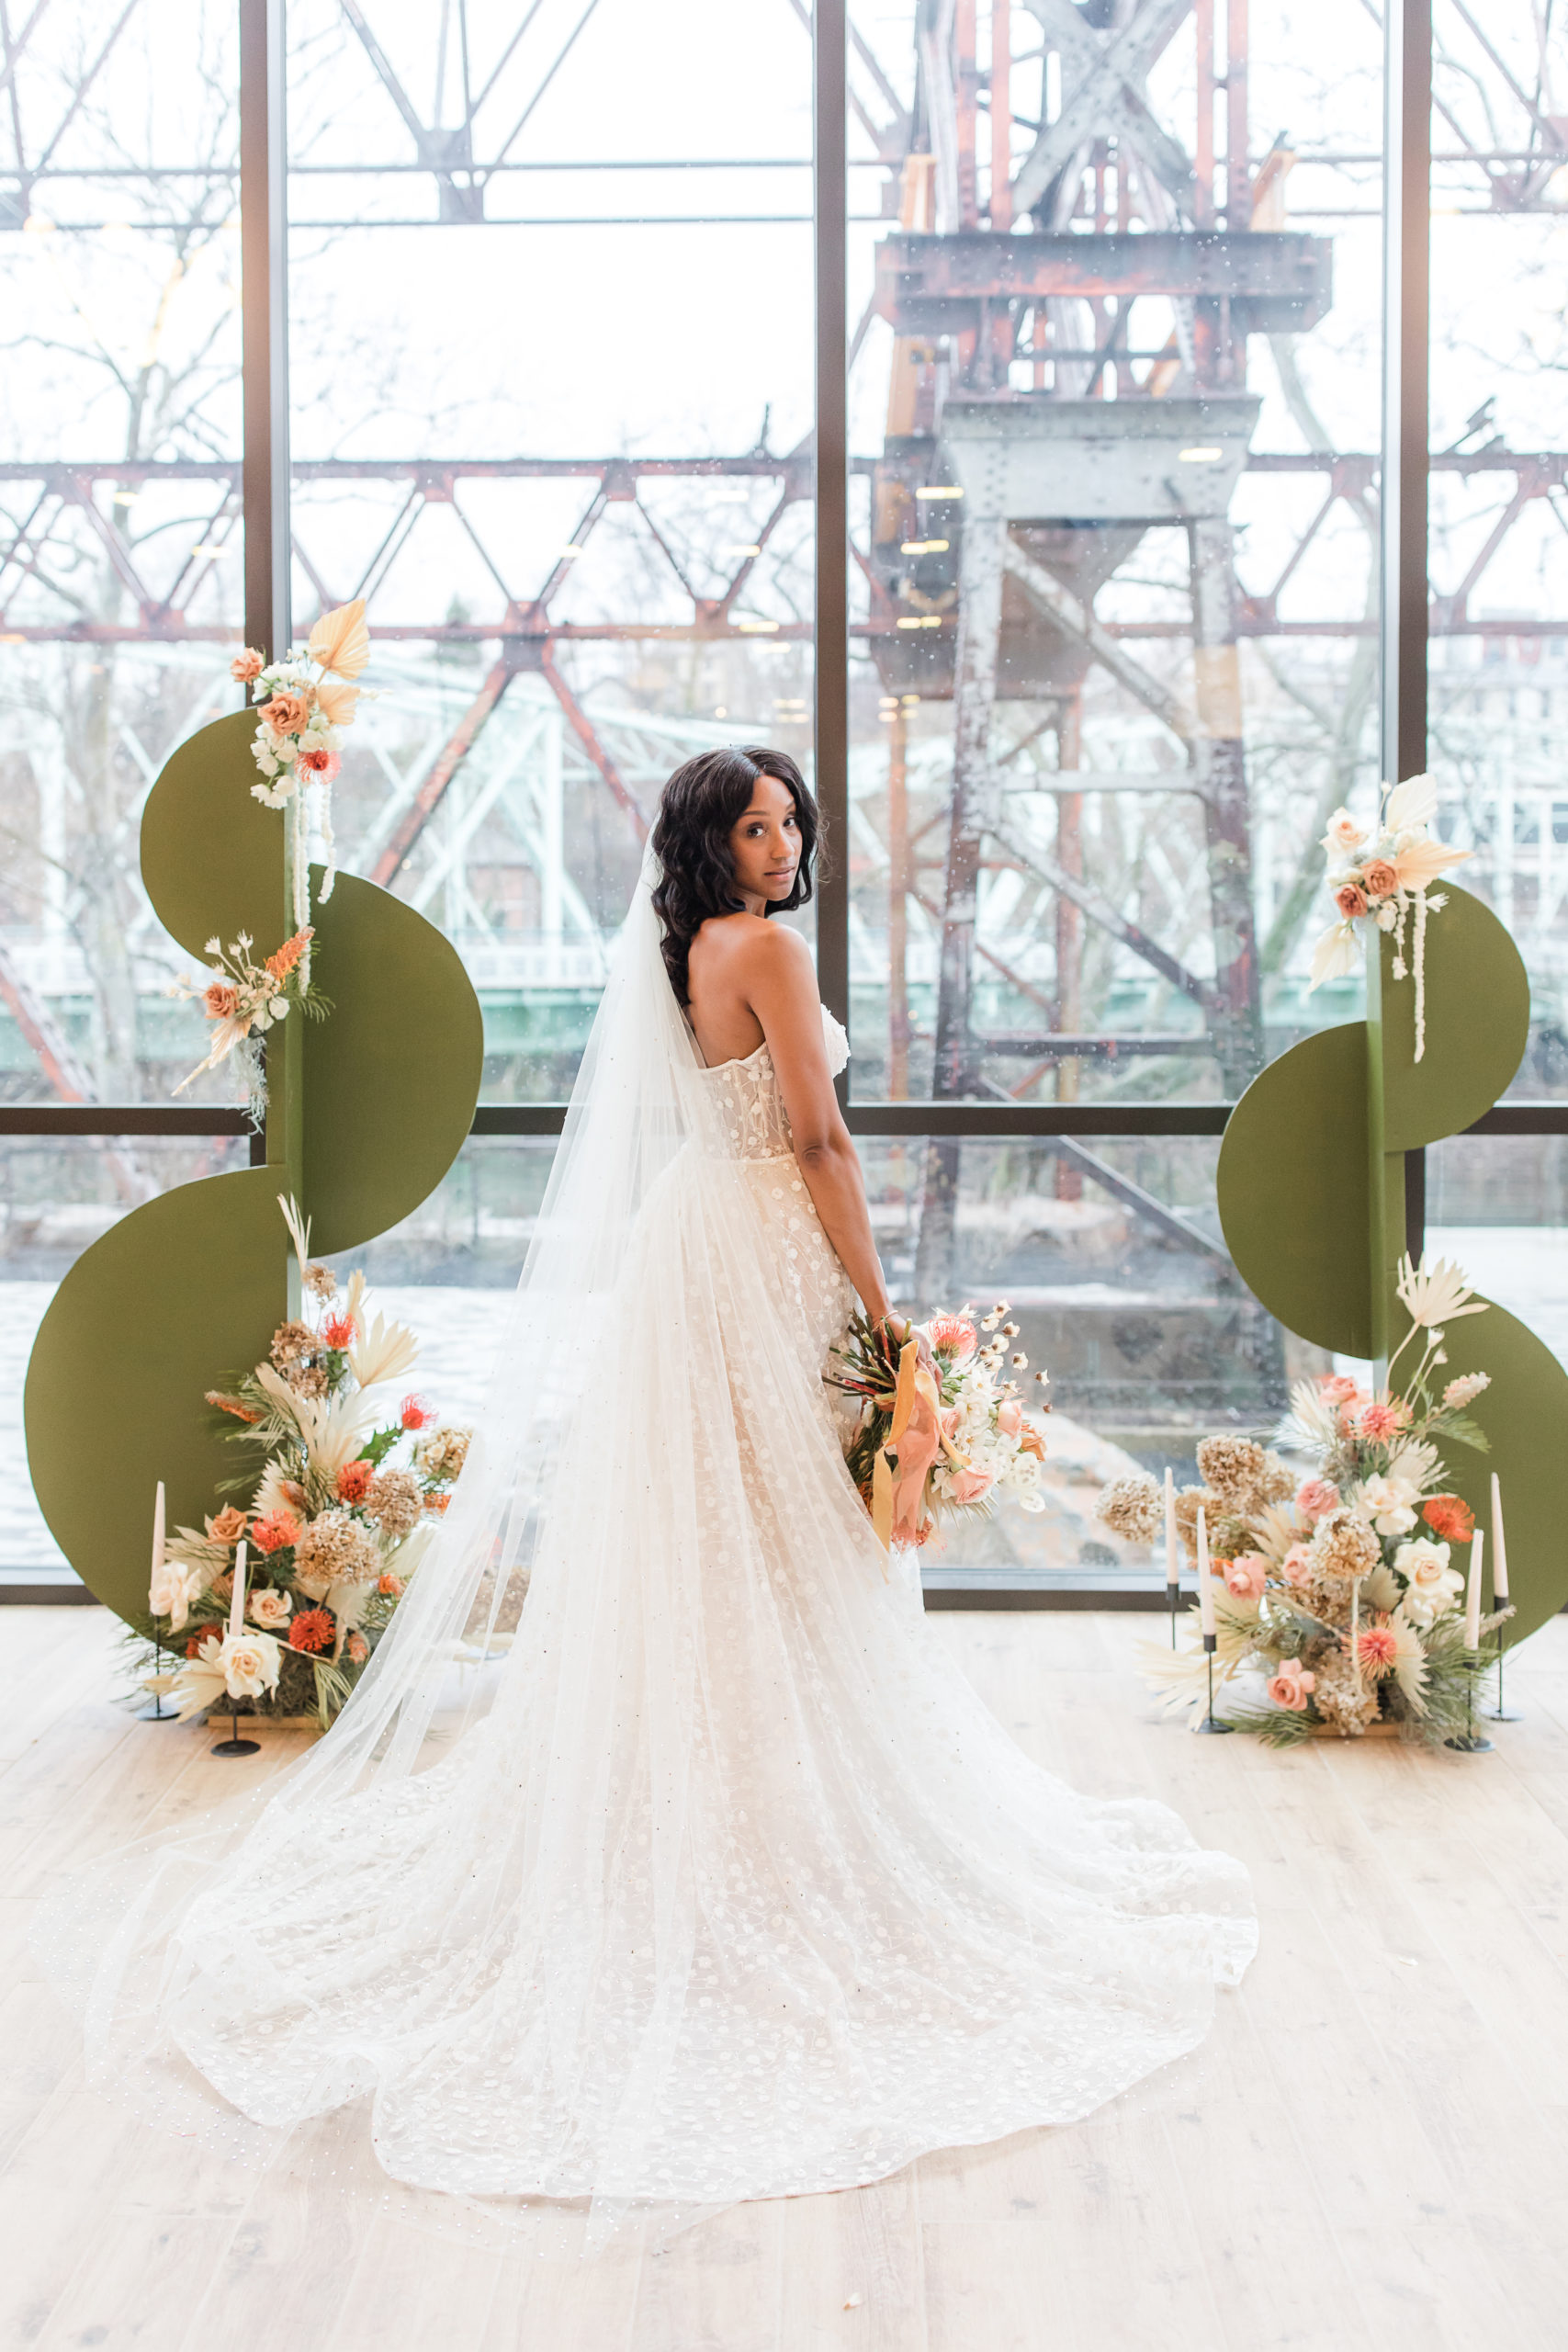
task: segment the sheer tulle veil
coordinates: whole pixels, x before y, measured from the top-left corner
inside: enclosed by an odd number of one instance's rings
[[[390,1628],[335,1727],[251,1799],[102,1857],[48,1896],[35,1939],[48,1972],[83,2013],[90,2079],[155,2120],[256,2154],[307,2128],[353,2129],[396,2183],[520,2211],[554,2199],[682,2211],[874,2178],[920,2151],[1078,2115],[1201,2038],[1216,1983],[1238,1976],[1256,1940],[1245,1871],[1196,1844],[1163,1804],[1085,1801],[1027,1762],[927,1639],[910,1559],[887,1566],[848,1475],[820,1380],[804,1360],[784,1273],[809,1210],[791,1160],[748,1166],[664,974],[649,854],[613,958],[468,1467]]]

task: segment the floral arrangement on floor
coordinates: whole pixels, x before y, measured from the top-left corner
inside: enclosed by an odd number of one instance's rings
[[[341,731],[352,724],[364,689],[354,684],[368,661],[369,642],[361,598],[322,615],[306,643],[269,665],[257,649],[246,648],[231,662],[231,676],[249,688],[259,717],[251,750],[262,777],[251,790],[266,807],[285,811],[285,883],[294,927],[291,936],[260,967],[250,960],[251,938],[243,933],[225,954],[218,938],[208,941],[205,951],[220,967],[201,982],[184,978],[167,992],[175,998],[199,1000],[212,1026],[209,1054],[174,1091],[182,1091],[196,1077],[241,1052],[253,1118],[259,1120],[266,1101],[259,1041],[296,1006],[311,1018],[325,1018],[332,1002],[312,985],[310,908],[310,794],[315,792],[315,819],[326,865],[318,899],[330,900],[335,879],[331,787],[341,767]]]
[[[1298,1384],[1276,1443],[1308,1464],[1306,1476],[1245,1436],[1210,1435],[1196,1449],[1203,1486],[1184,1487],[1175,1498],[1176,1530],[1190,1558],[1197,1558],[1200,1511],[1208,1539],[1214,1629],[1215,1712],[1227,1723],[1285,1747],[1320,1729],[1354,1738],[1381,1720],[1411,1739],[1438,1745],[1467,1731],[1483,1663],[1479,1644],[1513,1611],[1479,1614],[1479,1577],[1458,1566],[1475,1532],[1471,1509],[1446,1487],[1439,1444],[1458,1442],[1484,1451],[1487,1442],[1466,1410],[1489,1382],[1484,1373],[1452,1379],[1433,1396],[1445,1321],[1483,1311],[1455,1267],[1404,1260],[1397,1290],[1413,1320],[1389,1371],[1419,1329],[1425,1344],[1401,1395],[1391,1386],[1374,1395],[1343,1375]],[[1142,1669],[1173,1713],[1190,1710],[1195,1723],[1207,1705],[1209,1657],[1200,1642],[1175,1652],[1145,1644]],[[1152,1544],[1162,1526],[1163,1497],[1152,1478],[1118,1479],[1100,1497],[1098,1515],[1120,1536]]]
[[[922,1546],[942,1518],[991,1514],[998,1493],[1011,1492],[1027,1511],[1044,1510],[1038,1481],[1045,1447],[1040,1430],[1024,1416],[1017,1382],[1001,1376],[1005,1361],[1021,1373],[1028,1363],[1004,1299],[976,1324],[972,1304],[954,1314],[939,1314],[897,1342],[886,1323],[874,1325],[858,1313],[831,1355],[828,1384],[860,1401],[860,1416],[846,1452],[848,1464],[886,1548],[895,1543]],[[1042,1370],[1034,1377],[1043,1386],[1049,1376]]]
[[[1359,929],[1369,924],[1394,935],[1393,978],[1402,978],[1413,967],[1416,986],[1415,1060],[1423,1059],[1425,1047],[1425,942],[1427,917],[1447,903],[1442,896],[1427,897],[1428,886],[1450,867],[1467,859],[1472,854],[1434,839],[1427,831],[1437,808],[1437,788],[1429,775],[1420,775],[1382,789],[1379,823],[1369,835],[1343,806],[1332,816],[1323,842],[1329,866],[1327,880],[1339,917],[1320,938],[1314,956],[1309,989],[1357,970],[1360,957]]]
[[[247,1497],[207,1516],[202,1531],[181,1526],[155,1555],[147,1620],[135,1629],[141,1645],[186,1655],[175,1672],[143,1656],[146,1688],[172,1694],[182,1718],[219,1702],[278,1714],[314,1713],[324,1727],[339,1710],[373,1654],[416,1569],[428,1529],[446,1509],[468,1452],[469,1431],[443,1424],[422,1396],[389,1395],[409,1378],[419,1346],[409,1328],[371,1313],[363,1276],[355,1271],[342,1290],[333,1270],[309,1261],[309,1237],[292,1203],[281,1203],[302,1271],[303,1313],[277,1328],[266,1360],[207,1401],[250,1459],[243,1475],[220,1489]],[[236,1574],[243,1585],[240,1626],[231,1625]]]

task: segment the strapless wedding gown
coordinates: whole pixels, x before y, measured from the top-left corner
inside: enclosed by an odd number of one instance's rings
[[[471,2195],[711,2205],[867,2183],[927,2151],[1077,2119],[1202,2039],[1218,1985],[1238,1981],[1257,1941],[1247,1872],[1154,1801],[1084,1797],[1027,1759],[980,1702],[924,1623],[913,1555],[886,1562],[846,1471],[822,1363],[853,1301],[799,1169],[767,1047],[689,1079],[690,1129],[642,1198],[613,1302],[596,1329],[593,1391],[559,1435],[522,1624],[488,1709],[451,1747],[388,1770],[389,1728],[346,1781],[329,1755],[228,1854],[128,1927],[123,1887],[94,1930],[120,1951],[115,1979],[98,1976],[98,2076],[150,2050],[171,2120],[227,2102],[259,2125],[285,2126],[365,2096],[379,2162],[400,2180]]]

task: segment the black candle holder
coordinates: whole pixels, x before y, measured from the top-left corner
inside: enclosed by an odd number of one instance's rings
[[[1233,1733],[1235,1725],[1216,1719],[1213,1710],[1213,1664],[1217,1643],[1217,1634],[1206,1632],[1202,1636],[1202,1645],[1207,1657],[1208,1684],[1208,1698],[1206,1717],[1194,1727],[1199,1734],[1220,1735]]]
[[[1467,1727],[1465,1733],[1452,1736],[1444,1743],[1447,1747],[1463,1753],[1492,1752],[1495,1744],[1483,1733],[1477,1730],[1475,1719],[1475,1686],[1478,1666],[1472,1663],[1467,1669]]]
[[[243,1756],[259,1752],[260,1743],[251,1739],[240,1738],[237,1708],[231,1706],[231,1733],[230,1737],[214,1745],[210,1752],[214,1755],[227,1758]]]
[[[1496,1704],[1495,1708],[1483,1711],[1489,1720],[1500,1723],[1513,1723],[1522,1719],[1518,1713],[1507,1711],[1505,1703],[1504,1688],[1504,1664],[1506,1650],[1502,1629],[1500,1624],[1495,1632]],[[1506,1595],[1495,1604],[1499,1607],[1506,1607]]]
[[[164,1692],[160,1690],[154,1692],[152,1701],[136,1710],[136,1719],[145,1722],[175,1723],[181,1720],[176,1710],[164,1706]],[[154,1634],[155,1671],[160,1677],[162,1672],[162,1643]]]

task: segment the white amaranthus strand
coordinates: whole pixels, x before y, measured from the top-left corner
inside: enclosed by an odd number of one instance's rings
[[[1414,1060],[1418,1064],[1424,1057],[1425,1044],[1425,945],[1427,903],[1425,890],[1419,888],[1415,894],[1415,911],[1413,946],[1413,964],[1415,982],[1415,1039]]]
[[[320,787],[319,826],[324,865],[323,878],[318,893],[318,904],[324,904],[331,899],[336,879],[335,840],[332,819],[332,786],[330,781],[324,781]]]

